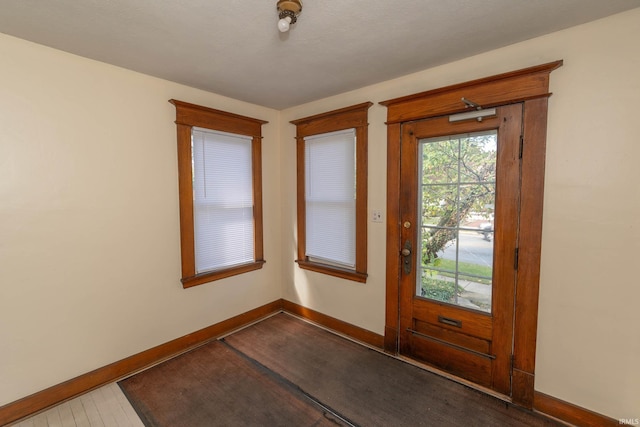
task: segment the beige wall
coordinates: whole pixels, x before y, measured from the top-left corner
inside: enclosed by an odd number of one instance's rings
[[[68,54],[0,34],[0,401],[1,405],[280,298],[281,294],[279,210],[280,206],[279,175],[278,112],[226,98]],[[180,285],[175,108],[167,102],[171,97],[270,121],[263,128],[265,255],[267,262],[262,270],[185,290]]]
[[[366,101],[376,102],[369,113],[369,210],[386,208],[386,148],[385,110],[378,101],[564,58],[566,65],[552,73],[549,123],[536,390],[613,417],[637,418],[640,405],[640,335],[637,315],[640,292],[634,272],[634,257],[639,251],[638,145],[632,135],[640,90],[639,68],[640,8],[630,12],[383,83],[279,112],[210,94],[0,35],[0,382],[0,405],[281,297],[381,334],[384,326],[385,224],[369,222],[369,281],[360,284],[301,270],[296,265],[294,128],[290,120]],[[170,97],[271,121],[264,128],[265,269],[185,291],[179,286],[179,250],[174,111]]]
[[[367,101],[375,102],[369,113],[369,211],[386,208],[386,129],[384,124],[386,109],[376,103],[384,100],[560,59],[565,61],[564,67],[552,72],[549,116],[546,184],[536,386],[537,390],[615,418],[637,418],[640,414],[640,327],[638,319],[640,292],[635,263],[639,253],[640,203],[638,159],[640,152],[635,124],[640,96],[640,55],[637,44],[640,39],[640,8],[629,12],[400,78],[282,111],[282,124],[283,254],[284,297],[319,311],[381,334],[384,326],[385,224],[369,222],[369,279],[364,285],[299,269],[291,262],[295,257],[295,127],[287,121]]]

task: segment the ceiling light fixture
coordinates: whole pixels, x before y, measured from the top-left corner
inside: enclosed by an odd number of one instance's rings
[[[278,28],[280,32],[285,32],[289,30],[291,24],[295,24],[298,16],[302,9],[302,4],[300,0],[278,0],[277,5],[278,14],[279,14]]]

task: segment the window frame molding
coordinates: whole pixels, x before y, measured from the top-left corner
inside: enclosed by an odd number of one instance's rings
[[[368,110],[374,103],[366,102],[351,106],[303,118],[289,122],[296,126],[297,202],[297,226],[298,250],[296,262],[300,268],[362,283],[366,283],[367,275],[367,223],[368,147]],[[356,134],[356,223],[355,241],[356,247],[356,261],[354,270],[339,267],[312,261],[306,256],[306,215],[305,192],[305,137],[343,130],[355,128]]]
[[[184,289],[262,268],[264,263],[263,240],[262,177],[262,152],[261,148],[262,136],[262,125],[269,122],[176,100],[172,98],[168,101],[176,107],[178,169],[180,221],[181,263],[182,273],[181,282]],[[195,238],[193,213],[194,209],[193,201],[192,160],[191,139],[193,126],[201,128],[251,137],[252,155],[253,212],[254,222],[254,261],[242,264],[196,274],[195,261]]]

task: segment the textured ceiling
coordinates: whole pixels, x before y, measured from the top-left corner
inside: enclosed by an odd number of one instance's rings
[[[55,0],[0,0],[0,32],[90,58],[260,105],[282,109],[404,75],[640,6],[639,0],[303,0],[303,12],[289,33],[280,34],[277,29],[276,0]]]

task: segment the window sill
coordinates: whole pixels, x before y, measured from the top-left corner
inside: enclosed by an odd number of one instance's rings
[[[337,267],[317,263],[304,260],[296,260],[300,268],[333,276],[366,284],[367,274]]]
[[[263,260],[260,260],[246,264],[239,265],[223,269],[202,273],[181,279],[184,289],[191,287],[240,274],[255,270],[261,269],[265,261]]]

